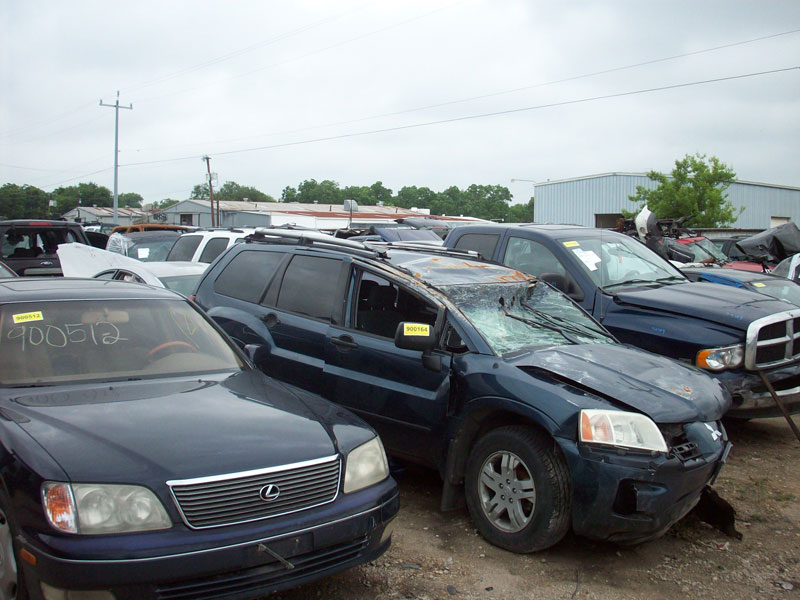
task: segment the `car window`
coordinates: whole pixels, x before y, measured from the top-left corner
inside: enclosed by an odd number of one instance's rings
[[[192,257],[199,246],[203,238],[203,235],[181,235],[175,242],[165,260],[172,261],[191,261]]]
[[[0,353],[5,358],[0,363],[0,386],[35,385],[93,380],[136,379],[235,370],[243,366],[237,355],[213,326],[187,302],[180,300],[86,300],[82,299],[8,304],[0,307]],[[57,397],[42,399],[42,402],[58,402]]]
[[[94,276],[94,278],[101,279],[111,280],[115,279],[115,276],[117,272],[116,270],[108,270],[110,271],[105,271],[98,274]]]
[[[494,251],[499,239],[499,234],[474,234],[470,233],[462,236],[458,239],[455,245],[456,249],[477,251],[483,257],[488,259],[492,258]]]
[[[548,248],[535,241],[518,237],[510,237],[507,246],[503,260],[503,264],[532,275],[538,276],[551,273],[561,275],[566,275],[566,271],[561,263]]]
[[[216,237],[218,238],[213,238],[208,241],[198,260],[202,263],[211,263],[221,252],[227,248],[229,240],[227,237]]]
[[[355,291],[352,297],[355,301],[349,304],[352,308],[350,318],[351,327],[367,333],[394,339],[398,323],[405,321],[420,322],[435,325],[438,310],[436,306],[413,294],[408,289],[374,273],[358,269],[354,272],[351,289]]]
[[[339,268],[342,262],[337,259],[300,255],[294,255],[286,270],[279,291],[276,305],[279,309],[330,321],[337,293]]]
[[[284,255],[282,253],[247,250],[241,252],[232,259],[217,278],[214,284],[214,288],[217,293],[249,302],[256,303],[260,300],[277,267]]]

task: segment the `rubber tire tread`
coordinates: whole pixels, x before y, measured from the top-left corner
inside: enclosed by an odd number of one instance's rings
[[[477,441],[469,456],[465,477],[465,489],[468,509],[479,532],[485,539],[494,545],[516,553],[531,553],[551,547],[560,541],[571,528],[571,492],[569,471],[565,460],[558,449],[554,440],[545,433],[525,426],[503,426],[490,431]],[[477,484],[482,464],[491,453],[504,450],[514,453],[525,463],[532,475],[536,489],[536,504],[531,522],[521,531],[514,533],[503,532],[495,528],[484,515],[480,503]],[[546,508],[549,512],[543,513]]]

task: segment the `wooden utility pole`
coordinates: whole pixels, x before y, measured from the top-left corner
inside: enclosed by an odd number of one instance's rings
[[[210,168],[210,156],[206,155],[202,158],[206,163],[207,167],[210,203],[211,217],[211,227],[218,227],[219,213],[218,215],[219,209],[217,205],[217,211],[215,211],[214,202],[213,191],[212,176]],[[218,213],[216,215],[216,220],[215,217],[215,212]]]

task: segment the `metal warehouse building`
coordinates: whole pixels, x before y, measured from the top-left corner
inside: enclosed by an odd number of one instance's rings
[[[628,198],[636,193],[636,187],[641,186],[652,189],[658,185],[644,174],[628,173],[609,173],[569,179],[535,184],[535,221],[541,223],[559,223],[601,227],[613,227],[621,215],[621,210],[633,211],[639,205]],[[732,227],[738,230],[761,230],[790,221],[800,224],[800,188],[735,180],[727,190],[727,197],[736,208],[743,207],[743,211]]]

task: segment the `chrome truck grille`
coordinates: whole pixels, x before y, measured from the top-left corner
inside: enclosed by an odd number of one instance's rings
[[[770,368],[790,363],[800,359],[800,308],[767,316],[752,322],[749,326],[747,332],[745,352],[745,369],[752,370]]]
[[[278,516],[331,502],[337,497],[340,478],[340,459],[336,456],[259,470],[184,480],[167,481],[177,506],[186,524],[190,527],[196,529],[235,524]]]

